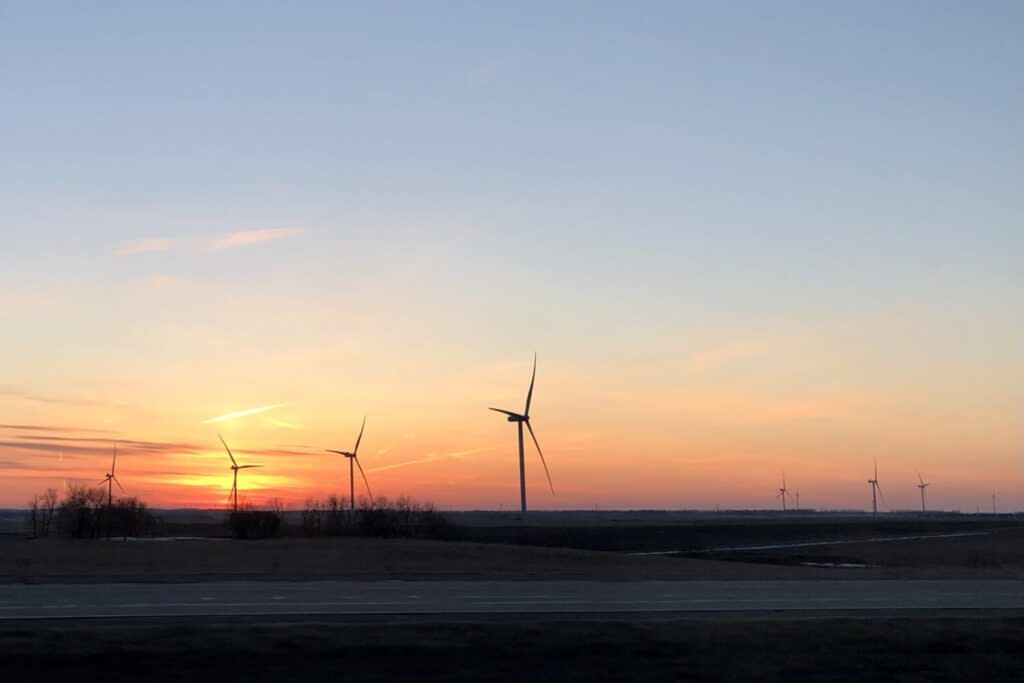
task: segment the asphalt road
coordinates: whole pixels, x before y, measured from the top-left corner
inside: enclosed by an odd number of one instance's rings
[[[0,584],[0,620],[21,619],[259,615],[576,613],[865,610],[968,609],[1024,609],[1024,582],[1000,580],[979,581],[969,580],[917,581],[913,580],[725,581],[523,581],[246,582],[74,584]]]

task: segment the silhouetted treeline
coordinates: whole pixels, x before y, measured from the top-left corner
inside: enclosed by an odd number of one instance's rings
[[[56,489],[50,488],[42,495],[36,494],[29,502],[29,514],[27,525],[31,538],[44,537],[49,535],[52,521],[56,512],[58,501],[58,495]]]
[[[71,486],[65,493],[63,500],[58,501],[58,493],[53,489],[48,489],[45,494],[34,496],[30,503],[27,526],[32,537],[45,537],[53,534],[73,538],[95,538],[107,536],[138,536],[152,534],[156,531],[156,520],[143,502],[133,497],[121,497],[112,501],[108,509],[106,493],[99,489],[82,486]]]
[[[448,538],[452,531],[451,522],[429,504],[420,504],[404,496],[392,502],[383,497],[374,499],[360,498],[355,511],[351,510],[348,499],[331,495],[324,504],[315,499],[308,499],[301,514],[301,532],[307,536],[354,536],[387,537]]]
[[[227,521],[228,525],[234,538],[245,539],[271,538],[277,536],[282,525],[285,507],[283,502],[277,498],[267,500],[264,510],[258,510],[248,503],[243,503],[238,510],[229,511]]]

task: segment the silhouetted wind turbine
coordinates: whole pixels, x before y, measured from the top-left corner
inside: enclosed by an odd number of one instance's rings
[[[919,471],[915,470],[917,472],[919,479],[919,484],[915,485],[920,489],[922,513],[926,512],[925,495],[925,490],[929,485],[929,483],[924,482],[922,477]]]
[[[996,493],[994,490],[992,493],[992,510],[993,514],[997,514],[996,501]]]
[[[219,433],[218,435],[227,452],[232,463],[231,469],[233,473],[233,481],[232,490],[229,499],[233,500],[233,511],[237,512],[238,500],[238,489],[237,485],[238,477],[238,470],[243,469],[265,467],[261,464],[255,465],[238,465],[231,450],[226,443],[222,436]]]
[[[869,479],[867,483],[872,485],[873,514],[877,516],[877,498],[880,497],[884,500],[878,481],[877,470],[877,459],[874,465],[874,475],[872,479]]]
[[[782,499],[782,503],[783,511],[786,512],[786,498],[787,496],[792,499],[792,495],[788,491],[786,487],[785,475],[783,471],[782,476],[782,485],[779,490],[777,497]]]
[[[366,485],[368,496],[372,498],[369,485],[362,467],[358,460],[358,450],[365,427],[366,418],[365,416],[354,448],[352,452],[348,452],[328,449],[327,452],[339,454],[344,456],[349,459],[350,467],[350,509],[355,511],[354,482],[354,470],[353,463],[358,467]]]
[[[796,510],[799,511],[800,509],[800,491],[796,489],[795,494]]]
[[[533,371],[524,409],[522,414],[498,408],[489,408],[490,410],[507,415],[507,420],[517,424],[518,434],[519,460],[521,504],[521,513],[524,518],[527,510],[526,495],[525,464],[523,426],[525,424],[534,442],[543,465],[552,495],[554,495],[553,485],[550,476],[544,457],[532,428],[529,414],[536,373],[536,363],[537,357],[535,352],[534,358]]]
[[[117,441],[113,441],[114,447],[112,464],[110,472],[97,484],[97,487],[106,483],[108,488],[107,510],[108,516],[112,505],[112,484],[117,483],[123,494],[127,495],[120,482],[116,479],[115,472],[117,453]]]

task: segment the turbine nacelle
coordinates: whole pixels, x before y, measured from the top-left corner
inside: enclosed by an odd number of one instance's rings
[[[336,450],[326,449],[326,452],[334,453],[349,458],[353,458],[357,457],[355,453]]]
[[[512,423],[529,422],[529,416],[520,414],[505,410],[496,408],[489,408],[490,410],[501,413],[507,416],[507,421]]]

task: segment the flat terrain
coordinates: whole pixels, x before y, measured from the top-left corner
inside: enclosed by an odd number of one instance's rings
[[[255,615],[446,614],[488,614],[759,611],[1016,609],[1024,611],[1024,582],[952,580],[941,581],[811,580],[769,581],[549,581],[440,580],[434,581],[343,582],[339,581],[295,582],[216,582],[164,584],[100,584],[0,585],[0,619],[119,618]]]
[[[86,680],[167,682],[178,681],[361,681],[486,680],[563,681],[765,680],[850,682],[869,680],[909,682],[981,681],[1018,683],[1024,666],[1024,616],[994,616],[965,612],[959,619],[923,611],[909,616],[840,614],[793,616],[735,614],[681,617],[676,615],[620,618],[598,615],[578,617],[534,615],[530,620],[500,617],[256,618],[175,619],[173,623],[94,620],[78,621],[0,622],[0,664],[6,681]]]
[[[1024,665],[1024,529],[1011,519],[988,524],[925,520],[786,520],[757,518],[704,524],[596,519],[577,527],[492,525],[459,530],[476,540],[338,539],[95,541],[0,539],[0,607],[8,618],[0,619],[0,666],[10,681],[46,681],[88,678],[99,670],[107,681],[450,680],[613,680],[962,681],[1019,681]],[[629,555],[661,550],[688,550],[683,555]],[[875,565],[863,567],[808,567],[805,563]],[[866,540],[918,535],[927,538],[890,541]],[[722,550],[757,545],[786,547]],[[574,548],[555,547],[561,538]]]
[[[366,580],[452,578],[675,579],[944,578],[1024,578],[1024,566],[1020,563],[970,565],[969,554],[958,549],[967,539],[928,540],[920,543],[941,543],[947,553],[937,552],[932,565],[885,565],[861,568],[828,568],[800,566],[795,562],[758,562],[758,556],[730,556],[729,561],[705,557],[634,556],[620,553],[493,544],[393,539],[283,539],[260,541],[203,540],[164,541],[77,541],[0,538],[0,582],[189,581],[236,579],[281,580],[340,579]],[[1021,546],[1020,531],[970,539],[971,548],[982,542],[993,548]],[[898,552],[900,544],[886,543],[884,552]],[[845,557],[861,557],[844,549]]]

